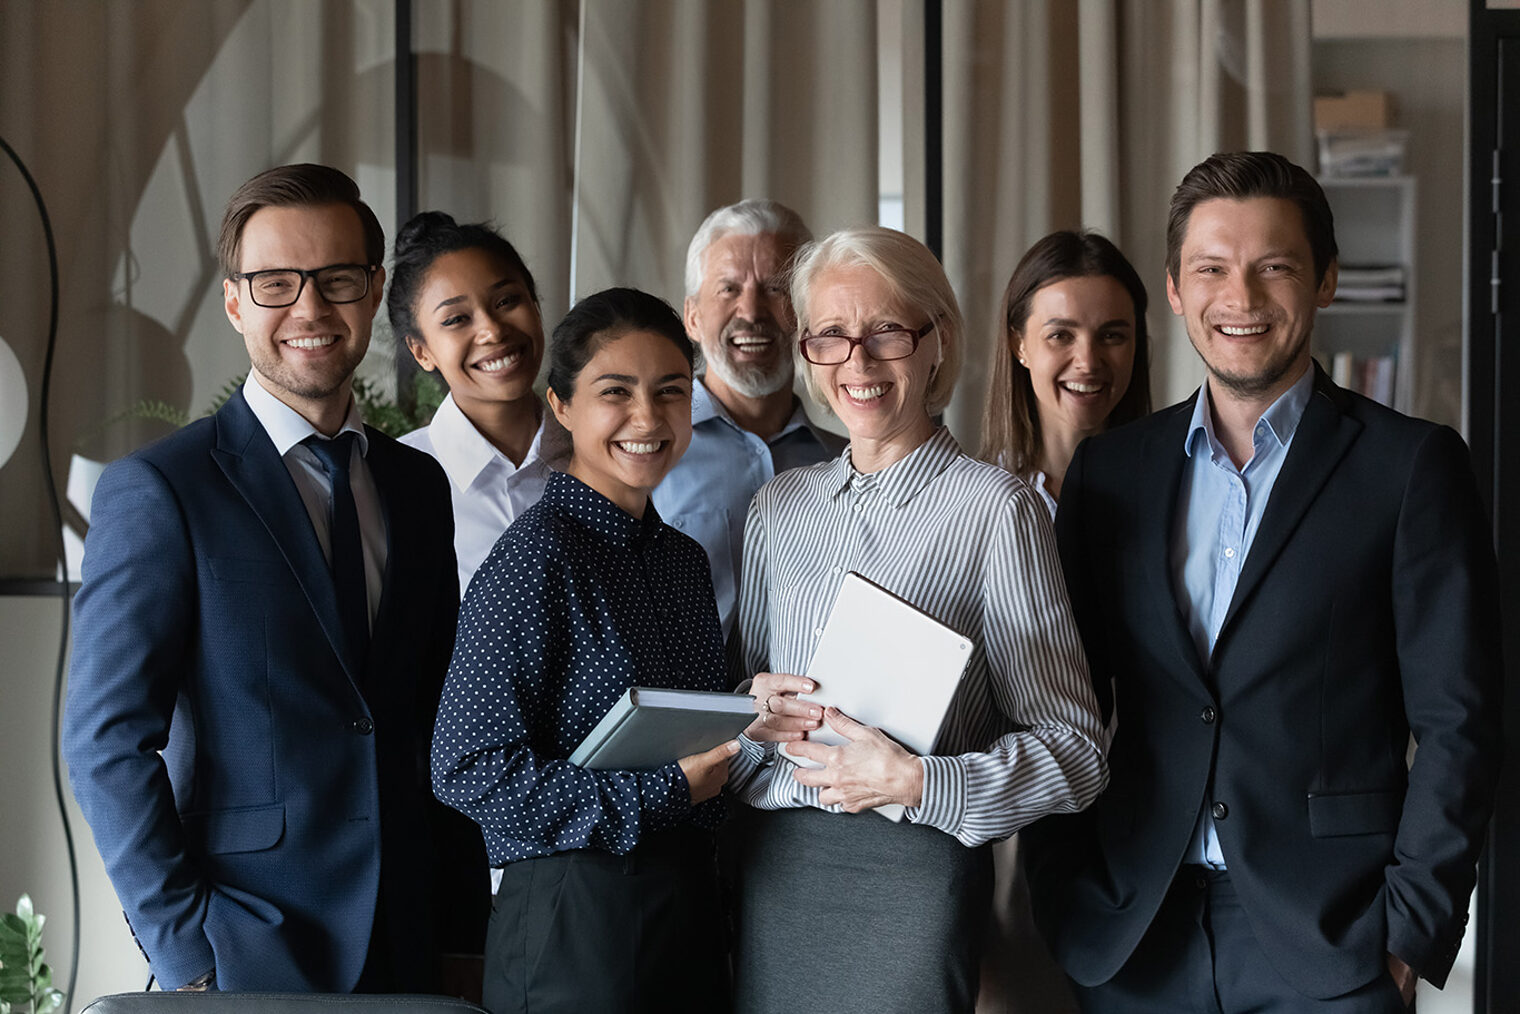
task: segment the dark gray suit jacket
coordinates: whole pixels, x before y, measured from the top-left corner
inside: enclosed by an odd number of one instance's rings
[[[1113,683],[1118,724],[1109,759],[1110,786],[1089,812],[1044,822],[1026,833],[1037,918],[1065,969],[1083,985],[1108,981],[1135,950],[1182,862],[1201,807],[1223,804],[1228,814],[1215,822],[1234,884],[1266,955],[1283,978],[1311,997],[1334,997],[1383,975],[1389,950],[1437,985],[1444,982],[1458,948],[1493,797],[1501,750],[1498,587],[1492,542],[1462,439],[1450,429],[1411,419],[1334,386],[1316,367],[1315,389],[1273,490],[1208,665],[1201,663],[1178,606],[1169,559],[1192,400],[1079,446],[1064,483],[1057,525],[1068,585],[1101,700]],[[1420,744],[1412,768],[1405,765],[1410,732]]]

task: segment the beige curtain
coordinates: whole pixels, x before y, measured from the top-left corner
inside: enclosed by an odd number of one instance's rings
[[[964,306],[971,336],[969,363],[984,363],[996,338],[995,311],[1012,267],[1030,243],[1055,228],[1095,228],[1116,241],[1138,268],[1151,296],[1152,395],[1159,406],[1178,400],[1194,388],[1203,375],[1184,333],[1166,307],[1163,270],[1165,214],[1170,194],[1186,170],[1214,151],[1268,147],[1312,167],[1309,0],[1025,0],[966,0],[944,5],[945,131],[945,264]],[[947,416],[964,439],[977,434],[984,373],[968,369]]]
[[[422,54],[422,206],[446,209],[460,218],[493,218],[524,254],[542,291],[545,320],[553,324],[575,298],[614,284],[640,286],[679,305],[683,295],[684,252],[691,235],[709,210],[745,197],[766,196],[790,204],[819,232],[876,218],[876,5],[822,0],[592,0],[552,4],[535,0],[422,0],[417,9],[418,48]]]
[[[683,293],[684,249],[700,221],[713,208],[746,197],[770,197],[796,208],[819,234],[844,225],[873,221],[876,213],[876,41],[874,4],[800,0],[780,5],[761,0],[592,0],[585,5],[576,145],[574,282],[579,296],[614,283],[642,286],[678,303]]]

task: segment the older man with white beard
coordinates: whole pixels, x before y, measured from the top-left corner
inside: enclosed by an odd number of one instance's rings
[[[706,370],[692,389],[693,437],[685,456],[652,494],[663,520],[701,542],[708,555],[725,637],[733,635],[744,524],[750,500],[761,485],[780,472],[829,458],[843,450],[844,439],[812,426],[792,388],[795,320],[785,271],[792,256],[812,235],[796,212],[771,200],[747,200],[713,211],[700,226],[687,249],[683,318],[689,338],[700,347]]]

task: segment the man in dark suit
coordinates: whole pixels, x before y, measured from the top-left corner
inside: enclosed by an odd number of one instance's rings
[[[219,243],[227,317],[243,337],[253,366],[245,384],[213,415],[109,466],[96,489],[79,593],[64,737],[71,782],[138,942],[162,987],[237,990],[424,990],[436,984],[433,920],[437,810],[426,783],[430,736],[454,637],[457,601],[449,488],[435,461],[362,425],[350,381],[367,348],[384,281],[382,228],[347,175],[325,166],[297,165],[268,170],[243,185],[228,204]],[[481,856],[473,893],[485,893]]]
[[[1493,796],[1500,751],[1497,579],[1491,540],[1462,439],[1449,429],[1406,417],[1333,385],[1309,357],[1311,325],[1336,291],[1337,253],[1330,211],[1319,185],[1304,170],[1271,153],[1214,155],[1187,174],[1173,198],[1168,231],[1167,294],[1208,371],[1200,392],[1180,405],[1082,444],[1067,474],[1057,524],[1068,584],[1101,695],[1113,686],[1116,715],[1108,790],[1087,813],[1048,821],[1028,834],[1037,918],[1089,1011],[1398,1011],[1410,1002],[1417,976],[1443,985],[1457,951]]]

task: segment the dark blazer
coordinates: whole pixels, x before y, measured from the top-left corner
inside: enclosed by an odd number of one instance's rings
[[[1037,919],[1066,971],[1086,986],[1108,981],[1125,963],[1151,922],[1188,848],[1201,807],[1220,803],[1228,811],[1215,822],[1233,883],[1267,957],[1283,978],[1311,997],[1333,997],[1384,975],[1389,950],[1437,986],[1445,981],[1461,939],[1501,754],[1497,564],[1464,443],[1451,429],[1406,417],[1336,387],[1316,367],[1315,388],[1274,488],[1207,667],[1201,662],[1180,611],[1169,559],[1192,400],[1081,444],[1064,481],[1057,526],[1068,585],[1101,699],[1113,680],[1118,723],[1110,754],[1111,784],[1089,812],[1045,822],[1025,833]],[[1405,764],[1410,732],[1420,744],[1412,768]]]
[[[221,990],[348,991],[356,985],[374,929],[410,959],[395,971],[402,989],[430,986],[435,827],[427,774],[431,729],[455,634],[457,599],[449,489],[435,461],[370,429],[367,461],[387,520],[389,543],[383,593],[365,659],[348,657],[329,571],[306,510],[274,445],[238,391],[218,413],[108,467],[97,486],[78,595],[63,745],[73,788],[134,932],[161,984],[170,989],[214,968]],[[483,851],[474,890],[484,896]]]

